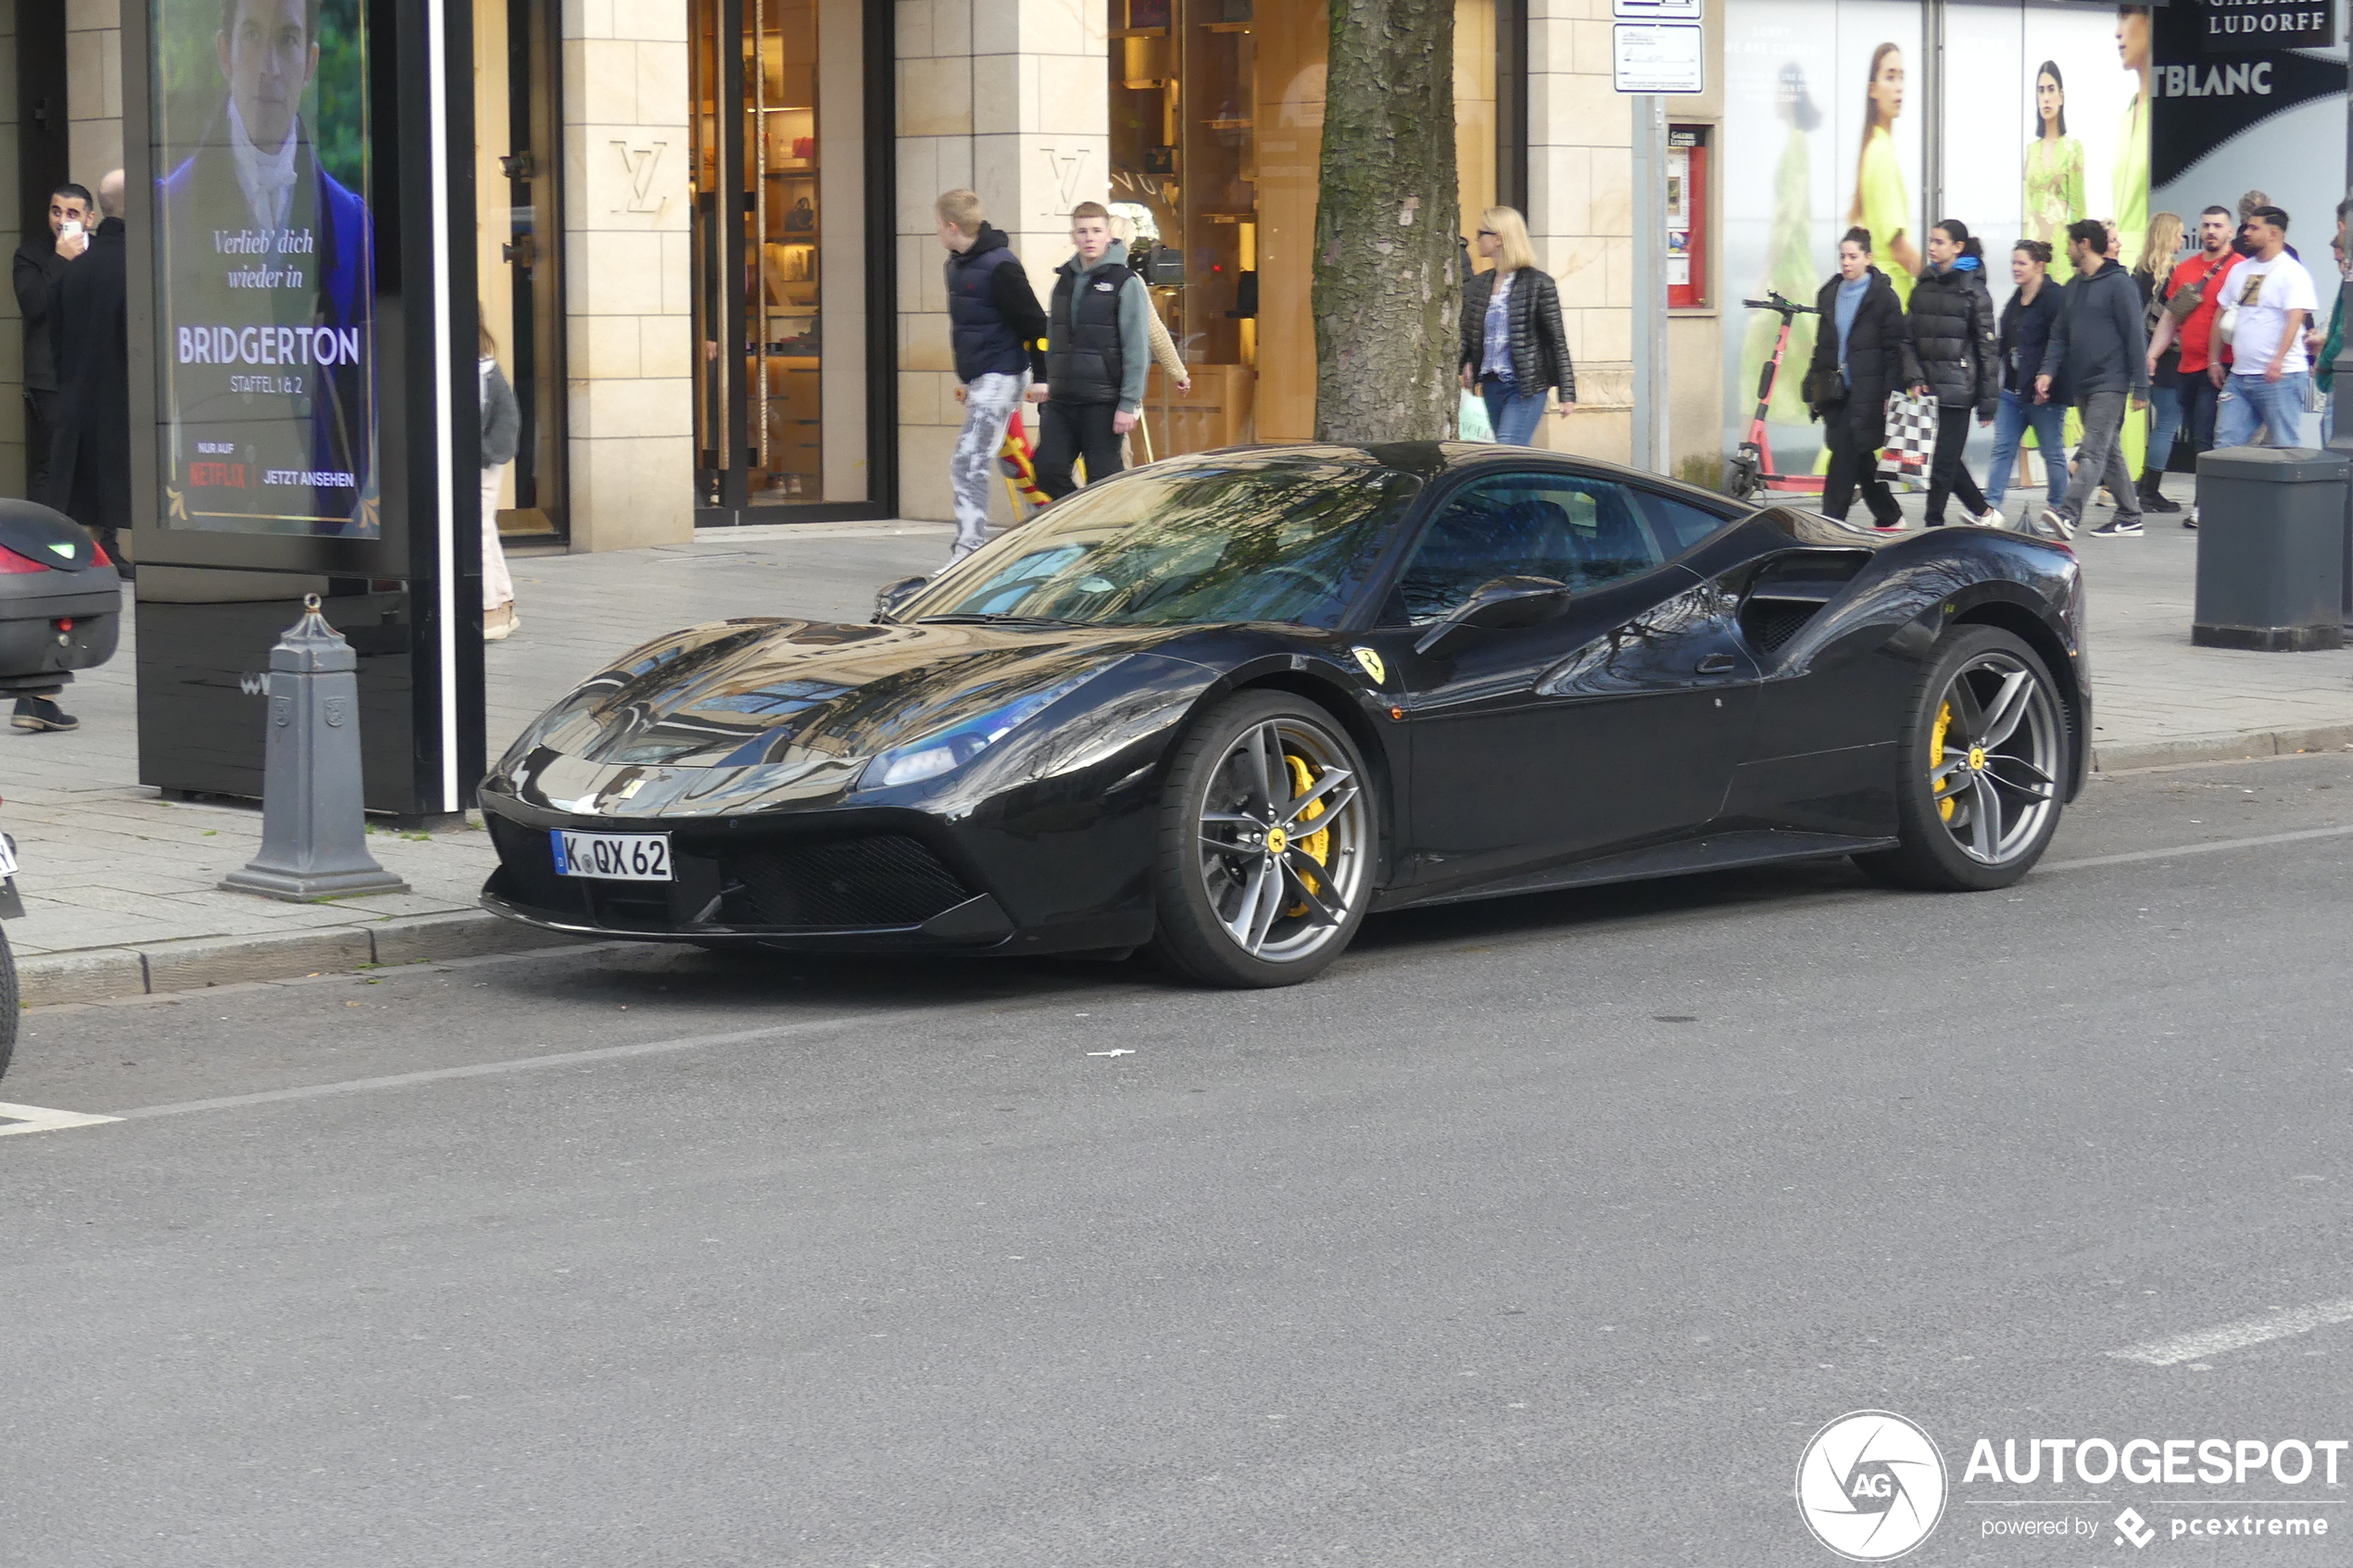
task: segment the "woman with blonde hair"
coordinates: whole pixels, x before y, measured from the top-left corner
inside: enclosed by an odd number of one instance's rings
[[[2156,361],[2149,382],[2150,428],[2136,487],[2143,511],[2178,512],[2181,505],[2162,495],[2159,487],[2184,415],[2179,385],[2180,347],[2175,343]],[[2144,320],[2153,340],[2171,290],[2171,274],[2187,235],[2183,220],[2171,212],[2158,212],[2150,219],[2140,259],[2130,272],[2144,307]]]
[[[1459,319],[1459,374],[1462,386],[1481,392],[1499,444],[1529,445],[1550,393],[1557,391],[1557,414],[1565,418],[1576,404],[1574,377],[1554,279],[1539,269],[1523,216],[1511,207],[1494,207],[1484,211],[1476,242],[1477,254],[1494,265],[1466,279]]]

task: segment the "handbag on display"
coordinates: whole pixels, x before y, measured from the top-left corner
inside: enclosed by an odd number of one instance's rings
[[[786,232],[806,232],[813,231],[815,220],[812,205],[810,198],[805,196],[798,199],[793,207],[786,216],[784,225]]]
[[[1877,470],[1883,479],[1923,482],[1929,469],[1936,442],[1938,406],[1934,398],[1900,391],[1889,394],[1886,408],[1886,440],[1877,459]]]

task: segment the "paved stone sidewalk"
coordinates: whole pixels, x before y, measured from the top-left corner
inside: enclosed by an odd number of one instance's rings
[[[132,627],[121,654],[69,688],[68,705],[84,723],[70,736],[0,732],[0,822],[18,837],[28,917],[6,930],[25,963],[28,1000],[63,1001],[529,946],[534,935],[480,913],[474,898],[492,858],[480,827],[429,835],[372,830],[369,841],[382,862],[411,884],[413,893],[296,906],[215,888],[258,847],[259,813],[229,806],[168,803],[136,784]],[[563,691],[634,643],[699,620],[773,613],[862,621],[877,583],[937,565],[951,532],[938,523],[767,527],[717,532],[688,545],[602,555],[522,557],[513,562],[523,623],[515,637],[488,647],[488,726],[493,753]],[[2147,535],[2136,541],[2079,540],[2088,576],[2099,763],[2108,768],[2353,744],[2353,650],[2280,656],[2194,648],[2187,638],[2196,535],[2155,517]]]

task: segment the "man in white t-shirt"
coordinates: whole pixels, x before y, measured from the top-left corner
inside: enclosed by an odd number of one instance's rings
[[[2251,211],[2246,229],[2255,254],[2232,270],[2224,282],[2221,309],[2236,312],[2227,376],[2219,362],[2211,369],[2220,389],[2215,444],[2222,447],[2252,445],[2259,427],[2266,428],[2271,445],[2297,445],[2302,433],[2309,379],[2309,358],[2303,338],[2317,311],[2317,291],[2309,271],[2284,247],[2289,215],[2276,207],[2263,206]]]

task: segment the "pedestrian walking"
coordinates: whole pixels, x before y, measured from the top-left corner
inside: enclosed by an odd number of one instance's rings
[[[2039,240],[2022,239],[2012,248],[2010,267],[2014,289],[2002,309],[1996,336],[2001,388],[1994,424],[1994,447],[1986,491],[1986,510],[1998,519],[2027,430],[2032,430],[2046,470],[2046,506],[2057,508],[2064,499],[2068,479],[2064,407],[2036,398],[2034,385],[2059,308],[2061,287],[2051,273],[2052,247]]]
[[[2094,493],[2105,483],[2116,503],[2117,516],[2091,532],[2098,538],[2140,537],[2144,528],[2136,493],[2122,453],[2122,427],[2128,408],[2134,413],[2146,408],[2147,369],[2140,305],[2126,270],[2107,256],[2108,232],[2105,223],[2086,219],[2069,225],[2070,257],[2077,274],[2064,288],[2035,387],[2039,401],[2072,403],[2082,417],[2082,438],[2075,456],[2071,482],[2062,503],[2039,513],[2044,528],[2062,539],[2072,538]]]
[[[1539,268],[1523,216],[1512,207],[1494,207],[1482,213],[1474,249],[1492,266],[1466,278],[1458,321],[1459,379],[1462,386],[1482,395],[1498,444],[1530,445],[1551,394],[1558,394],[1554,412],[1565,419],[1576,406],[1574,373],[1554,280]]]
[[[1923,378],[1909,335],[1905,310],[1888,276],[1873,266],[1871,232],[1856,226],[1848,230],[1839,245],[1839,271],[1818,291],[1818,308],[1828,328],[1818,332],[1803,389],[1810,411],[1823,422],[1830,457],[1823,492],[1823,513],[1843,521],[1858,488],[1877,527],[1891,532],[1901,528],[1901,513],[1888,485],[1877,471],[1877,454],[1885,442],[1886,401],[1891,392],[1922,383]]]
[[[2169,281],[2166,306],[2152,338],[2148,358],[2153,379],[2166,351],[2177,351],[2175,388],[2182,408],[2177,440],[2186,435],[2193,455],[2210,449],[2214,444],[2220,386],[2209,371],[2220,349],[2211,342],[2215,321],[2230,273],[2244,258],[2235,243],[2236,228],[2232,209],[2217,205],[2201,211],[2197,251],[2175,266]],[[2196,507],[2183,517],[2185,529],[2197,526]]]
[[[1927,267],[1916,282],[1907,309],[1907,326],[1924,383],[1924,394],[1934,396],[1938,408],[1937,434],[1929,474],[1924,526],[1943,527],[1947,495],[1957,498],[1966,522],[1997,527],[2002,521],[1968,470],[1965,454],[1972,412],[1981,425],[1994,422],[2000,395],[2000,360],[1992,300],[1984,276],[1982,245],[1959,220],[1948,219],[1932,225],[1927,242]]]
[[[2223,320],[2230,324],[2231,366],[2209,368],[2219,388],[2216,443],[2223,448],[2252,444],[2259,427],[2267,428],[2271,445],[2296,445],[2301,433],[2309,390],[2310,359],[2304,331],[2317,317],[2317,292],[2309,272],[2285,250],[2289,214],[2275,206],[2263,206],[2251,213],[2246,232],[2255,253],[2233,270],[2223,289]]]
[[[982,200],[974,191],[959,188],[943,193],[936,201],[938,237],[948,254],[944,266],[957,398],[965,407],[963,424],[950,457],[950,474],[957,532],[950,555],[950,564],[986,543],[999,456],[1009,422],[1028,385],[1044,375],[1048,323],[1023,267],[1004,232],[987,222]]]
[[[13,259],[12,281],[23,329],[22,376],[26,411],[27,499],[51,506],[48,478],[57,395],[54,324],[55,289],[67,266],[85,251],[95,220],[92,194],[80,184],[64,184],[49,194],[47,239],[28,239],[19,245]]]
[[[1073,257],[1058,268],[1051,305],[1046,382],[1031,385],[1027,396],[1043,404],[1035,465],[1038,487],[1055,499],[1075,490],[1074,464],[1084,458],[1088,483],[1098,482],[1122,470],[1121,440],[1138,422],[1150,367],[1150,304],[1142,279],[1126,266],[1126,248],[1112,234],[1110,212],[1091,200],[1075,207],[1072,217]]]
[[[478,376],[481,416],[481,538],[484,639],[503,640],[519,628],[514,589],[497,524],[497,503],[505,473],[520,449],[521,425],[518,401],[497,359],[497,345],[486,324],[480,322],[478,310]]]
[[[2149,368],[2150,427],[2139,480],[2139,503],[2144,513],[2179,513],[2181,506],[2164,495],[2160,487],[2181,424],[2183,409],[2178,376],[2179,348],[2159,346],[2156,340],[2171,293],[2177,258],[2184,242],[2185,227],[2178,215],[2160,211],[2149,222],[2140,261],[2130,272],[2143,306],[2145,327],[2150,335]]]
[[[2338,287],[2334,291],[2329,324],[2324,333],[2308,335],[2308,348],[2317,356],[2313,370],[2313,382],[2322,400],[2321,445],[2325,447],[2333,444],[2334,407],[2333,393],[2335,362],[2342,350],[2344,282],[2353,277],[2353,259],[2348,259],[2347,233],[2348,216],[2353,216],[2353,196],[2337,204],[2337,231],[2331,246],[2336,268]]]
[[[59,389],[49,479],[57,508],[87,528],[126,577],[130,574],[121,551],[120,531],[131,525],[131,458],[126,317],[126,245],[123,172],[118,169],[101,179],[96,194],[100,220],[86,250],[67,267],[57,285],[53,318]]]

